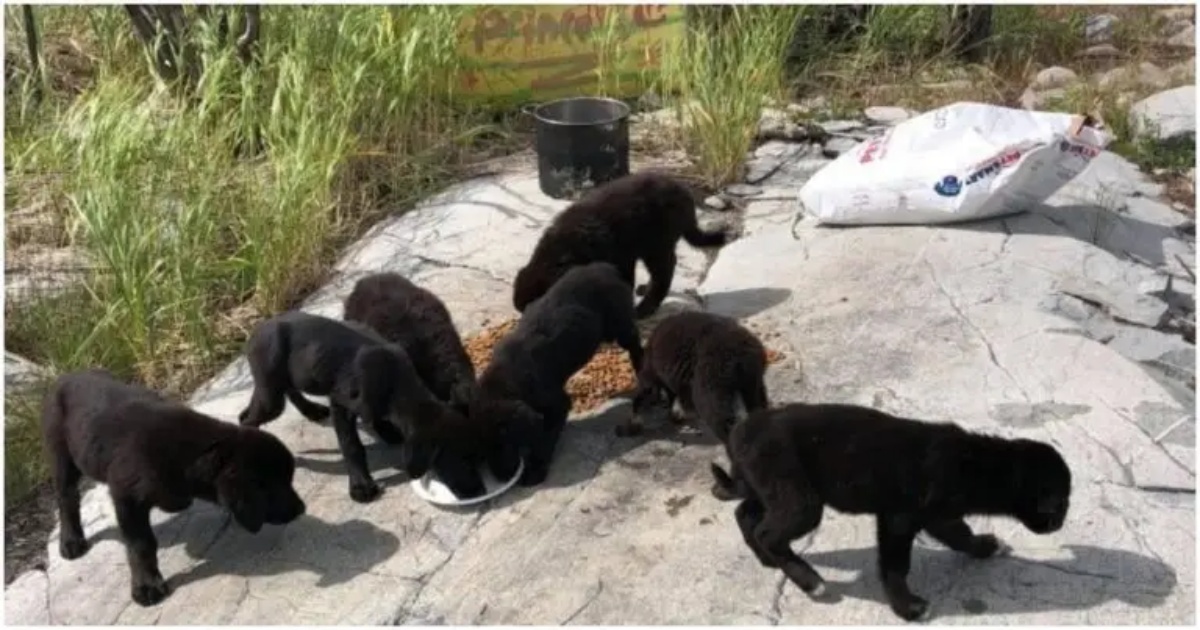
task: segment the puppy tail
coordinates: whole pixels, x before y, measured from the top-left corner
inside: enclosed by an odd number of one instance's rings
[[[703,248],[720,247],[725,245],[728,240],[728,235],[725,231],[720,229],[710,232],[702,231],[695,222],[682,234],[684,238],[692,247]]]

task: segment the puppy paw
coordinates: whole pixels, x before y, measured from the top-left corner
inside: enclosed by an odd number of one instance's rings
[[[985,559],[1006,554],[1011,549],[992,534],[983,534],[974,536],[969,555],[977,559]]]
[[[720,501],[732,501],[740,498],[736,493],[715,481],[711,487],[711,493],[713,497]]]
[[[132,598],[135,602],[144,607],[152,606],[161,602],[171,593],[170,588],[160,576],[152,581],[140,584],[134,584],[131,592]]]
[[[60,538],[59,545],[59,549],[61,557],[67,560],[74,560],[86,554],[90,548],[90,544],[87,540],[82,538],[76,539]]]
[[[616,426],[615,431],[615,435],[619,437],[632,437],[640,435],[643,430],[643,426],[636,424],[628,423],[626,424],[621,424]]]
[[[810,598],[821,598],[827,593],[827,585],[825,581],[819,578],[816,582],[806,585],[802,589]]]
[[[351,499],[359,503],[368,503],[378,498],[383,490],[374,482],[367,482],[365,483],[351,483],[349,492]]]
[[[928,620],[931,612],[928,601],[920,597],[913,595],[901,601],[891,603],[891,607],[895,614],[906,621],[911,622]]]

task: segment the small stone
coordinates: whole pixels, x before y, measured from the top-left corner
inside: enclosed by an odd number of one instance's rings
[[[663,107],[662,99],[655,91],[649,90],[641,95],[638,100],[638,109],[643,112],[658,110]]]
[[[1021,104],[1025,109],[1032,110],[1040,110],[1048,106],[1054,106],[1055,103],[1059,103],[1066,98],[1067,93],[1065,89],[1061,88],[1054,88],[1041,91],[1037,91],[1029,87],[1022,95],[1020,99]]]
[[[1086,17],[1085,25],[1085,37],[1088,43],[1095,44],[1100,44],[1112,41],[1115,26],[1120,21],[1117,17],[1111,14],[1099,14]]]
[[[718,195],[708,196],[704,201],[704,205],[715,210],[725,210],[729,205],[727,201]]]
[[[1077,55],[1078,57],[1089,59],[1118,59],[1123,58],[1127,55],[1111,44],[1099,44],[1088,47]]]
[[[732,184],[724,189],[724,192],[730,195],[741,197],[752,197],[762,194],[762,188],[747,184]]]
[[[823,150],[823,156],[830,158],[836,158],[841,155],[850,151],[861,143],[857,140],[852,138],[838,136],[830,139],[825,143]]]
[[[1054,66],[1041,70],[1036,76],[1030,87],[1036,90],[1041,90],[1065,87],[1077,81],[1079,76],[1071,69],[1059,66]]]
[[[1183,32],[1192,26],[1192,21],[1185,19],[1180,20],[1173,20],[1166,23],[1162,29],[1162,35],[1169,38],[1179,33]]]
[[[1184,21],[1191,23],[1194,19],[1194,7],[1184,6],[1178,6],[1158,10],[1154,13],[1158,19],[1165,22]]]
[[[1196,61],[1194,56],[1185,61],[1175,64],[1169,67],[1166,71],[1172,83],[1176,85],[1190,83],[1194,83],[1195,79],[1195,67]]]
[[[907,120],[913,116],[911,111],[901,107],[889,106],[875,106],[864,109],[864,115],[869,121],[880,124],[894,125]]]
[[[865,127],[864,123],[852,120],[831,120],[817,123],[822,129],[831,134],[845,133]]]
[[[1138,135],[1149,135],[1160,141],[1189,140],[1195,137],[1196,125],[1196,114],[1195,85],[1189,85],[1160,92],[1138,102],[1130,110],[1130,123]]]
[[[969,80],[963,79],[956,79],[947,81],[923,84],[922,87],[930,90],[953,91],[959,91],[971,89],[974,83]]]
[[[1156,89],[1165,89],[1170,85],[1171,79],[1169,74],[1151,62],[1142,62],[1135,66],[1125,66],[1112,69],[1102,75],[1098,81],[1099,88],[1110,89],[1118,87],[1125,87],[1144,86]]]
[[[1196,38],[1194,25],[1189,24],[1182,30],[1167,40],[1168,45],[1178,47],[1195,48],[1195,40]]]

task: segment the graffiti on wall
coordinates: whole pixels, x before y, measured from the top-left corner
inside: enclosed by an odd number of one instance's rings
[[[597,85],[602,58],[607,72],[620,77],[633,77],[660,67],[664,43],[684,35],[684,7],[667,5],[511,5],[507,6],[481,6],[462,25],[459,48],[470,65],[460,76],[459,88],[470,94],[492,96],[545,97],[584,92]],[[620,86],[632,86],[637,81],[619,81]]]

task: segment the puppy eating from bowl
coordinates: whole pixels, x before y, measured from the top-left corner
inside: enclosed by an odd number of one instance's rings
[[[929,612],[929,602],[910,591],[907,581],[915,536],[922,530],[951,549],[978,559],[990,558],[1005,549],[995,535],[974,533],[963,517],[972,515],[1013,516],[1032,532],[1046,535],[1061,529],[1068,512],[1072,479],[1067,463],[1053,446],[1026,439],[1009,439],[969,432],[955,425],[900,418],[872,409],[853,405],[796,403],[754,413],[731,429],[727,450],[732,466],[729,474],[713,463],[714,495],[721,500],[742,499],[734,514],[746,544],[764,566],[779,569],[805,593],[817,597],[826,589],[824,580],[814,568],[790,549],[791,542],[817,530],[826,506],[846,514],[875,514],[878,545],[878,569],[888,603],[895,614],[908,621],[923,619]]]
[[[291,401],[307,419],[318,422],[331,415],[338,444],[348,470],[350,498],[359,503],[374,501],[382,491],[369,472],[365,449],[357,433],[356,416],[362,418],[386,444],[402,445],[403,467],[411,479],[421,478],[429,468],[436,452],[435,432],[465,425],[461,414],[428,391],[403,349],[387,342],[369,327],[296,311],[280,315],[258,324],[247,343],[247,356],[255,387],[249,404],[239,415],[240,424],[258,427],[282,415],[285,398]],[[302,394],[329,396],[330,408],[308,401]]]
[[[151,606],[165,599],[171,592],[159,569],[157,557],[158,544],[149,520],[152,507],[171,513],[182,512],[197,499],[219,504],[246,530],[256,534],[264,524],[287,525],[305,512],[306,507],[293,488],[294,457],[278,438],[268,433],[223,422],[195,411],[147,389],[122,382],[103,370],[85,370],[62,375],[49,389],[43,403],[43,444],[51,470],[61,526],[59,554],[69,561],[83,556],[90,548],[81,523],[79,483],[83,475],[108,485],[131,574],[131,597],[140,606]]]
[[[547,478],[555,448],[572,409],[572,400],[566,390],[567,381],[590,361],[603,343],[614,342],[627,352],[634,371],[641,367],[643,353],[629,288],[613,265],[606,263],[592,263],[572,268],[543,296],[529,305],[516,328],[495,346],[491,361],[481,374],[470,410],[471,418],[487,418],[495,428],[496,441],[491,456],[499,460],[493,470],[499,479],[506,479],[515,469],[517,457],[525,461],[520,483],[525,486],[539,485]]]

